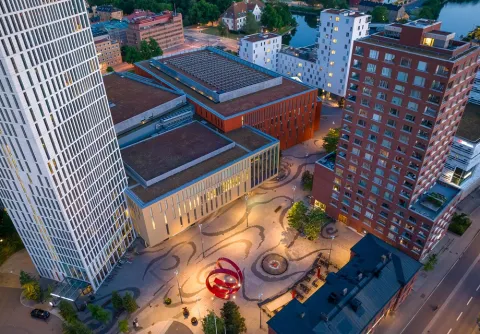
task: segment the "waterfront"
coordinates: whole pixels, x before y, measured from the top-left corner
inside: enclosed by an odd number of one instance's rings
[[[283,43],[291,46],[298,47],[306,46],[314,44],[316,36],[317,31],[318,15],[302,15],[296,14],[292,16],[296,19],[298,26],[292,31],[290,36],[284,36]],[[291,40],[289,37],[291,36]]]
[[[445,4],[440,13],[438,20],[442,22],[442,30],[454,32],[457,34],[456,38],[459,39],[461,35],[466,36],[468,32],[474,29],[478,25],[480,25],[480,0],[459,3],[453,2],[449,2]]]

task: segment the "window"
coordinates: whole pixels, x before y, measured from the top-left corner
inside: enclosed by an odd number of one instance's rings
[[[415,120],[415,116],[414,116],[410,114],[406,114],[405,119],[406,120],[412,122],[416,121]]]
[[[370,218],[368,219],[373,219],[373,213],[372,213],[368,211],[365,212],[365,217]]]
[[[376,65],[374,64],[368,64],[367,67],[367,72],[374,73],[376,72]]]
[[[425,78],[419,76],[415,76],[413,84],[416,86],[423,87],[425,86]]]
[[[387,125],[394,128],[396,127],[396,122],[393,120],[392,119],[388,119],[387,121]]]
[[[341,19],[337,16],[335,19],[336,22],[339,22],[340,20]]]
[[[410,67],[411,65],[411,59],[402,57],[400,63],[401,66],[406,67]]]
[[[384,59],[384,61],[389,63],[393,63],[395,56],[393,54],[387,53],[386,52]]]
[[[369,54],[369,58],[376,59],[378,59],[379,53],[377,50],[370,50]]]
[[[382,119],[381,115],[375,114],[374,114],[372,118],[372,120],[376,121],[377,122],[381,122],[381,118]]]
[[[426,72],[427,70],[427,63],[422,61],[419,61],[417,66],[417,70]]]
[[[397,76],[397,80],[403,82],[407,82],[408,78],[408,73],[404,72],[398,72]]]
[[[380,193],[380,191],[378,187],[376,186],[372,186],[371,188],[371,192],[377,195],[381,194]],[[371,218],[370,216],[369,218]]]
[[[365,159],[369,161],[372,161],[373,160],[373,156],[371,154],[367,153],[365,153]]]
[[[412,132],[412,127],[407,125],[403,125],[402,130],[403,131],[410,133]]]
[[[374,109],[378,111],[383,112],[384,110],[384,106],[382,104],[376,103],[375,104]],[[376,97],[380,99],[382,94],[381,93],[378,93]],[[386,95],[387,94],[383,94],[384,95],[384,100],[386,100]]]
[[[394,104],[400,106],[402,105],[402,98],[398,97],[393,97],[392,100],[392,104]]]
[[[382,80],[380,80],[379,85],[380,88],[388,89],[389,85],[388,81]]]
[[[421,92],[417,90],[411,90],[410,95],[410,97],[418,99],[421,99]]]
[[[391,76],[392,70],[389,68],[384,68],[386,67],[382,68],[381,76],[382,74],[382,76],[390,78]]]
[[[394,91],[397,93],[404,94],[405,90],[405,87],[401,85],[395,85]]]
[[[390,115],[398,117],[399,115],[399,111],[397,109],[393,108],[391,108],[389,112]]]
[[[409,109],[413,111],[418,111],[418,104],[414,102],[410,101],[409,100],[407,107]]]

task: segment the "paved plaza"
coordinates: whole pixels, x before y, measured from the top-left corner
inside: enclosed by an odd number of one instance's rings
[[[242,198],[216,212],[202,222],[202,230],[196,225],[182,233],[156,246],[145,249],[138,245],[132,263],[125,263],[112,281],[100,289],[97,294],[98,299],[107,298],[113,290],[131,291],[138,297],[139,311],[131,317],[137,317],[140,325],[148,334],[148,328],[164,327],[166,321],[174,320],[184,323],[195,333],[201,333],[201,325],[192,326],[189,320],[183,317],[182,308],[188,306],[191,315],[201,319],[209,309],[214,309],[218,313],[224,301],[214,297],[205,287],[205,278],[214,267],[217,259],[224,256],[237,263],[243,272],[245,279],[234,301],[240,306],[242,315],[246,318],[248,333],[261,332],[258,302],[284,293],[309,271],[317,256],[322,252],[327,257],[332,244],[332,263],[342,266],[349,260],[350,249],[362,236],[340,224],[332,223],[323,230],[321,237],[314,241],[307,240],[288,227],[287,212],[291,205],[293,197],[297,200],[306,200],[308,193],[301,190],[301,173],[307,168],[313,172],[313,164],[322,154],[319,141],[314,139],[305,144],[299,145],[283,152],[282,165],[284,172],[280,179],[267,182],[250,194],[248,201],[248,227],[247,223],[247,202]],[[287,270],[280,274],[268,274],[262,267],[262,260],[269,254],[276,254],[288,260]],[[173,302],[167,306],[162,301],[168,296]],[[262,320],[263,331],[266,331],[266,316]],[[331,242],[329,235],[336,235],[335,241]],[[310,153],[306,159],[305,152]]]

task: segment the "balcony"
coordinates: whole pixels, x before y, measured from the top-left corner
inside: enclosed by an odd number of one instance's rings
[[[346,134],[342,134],[341,137],[341,139],[348,141],[349,141],[350,136]]]
[[[356,95],[348,95],[347,98],[347,100],[352,102],[356,102],[356,97],[357,99]]]
[[[352,66],[353,68],[357,69],[361,69],[362,67],[362,62],[355,60],[354,59]]]
[[[445,85],[439,82],[434,81],[432,84],[431,89],[435,91],[442,92],[445,90]]]
[[[357,73],[356,72],[352,72],[351,79],[354,80],[358,81],[360,79],[360,75]]]
[[[425,131],[419,130],[417,136],[420,138],[427,140],[429,139],[429,133]]]
[[[416,171],[418,171],[420,167],[419,166],[418,164],[414,163],[409,163],[408,167]]]
[[[356,47],[354,53],[356,55],[360,56],[364,56],[364,51],[363,47]]]
[[[447,67],[443,66],[438,66],[437,71],[436,70],[435,74],[440,76],[447,77],[449,76],[449,71]]]
[[[417,176],[413,173],[411,172],[407,172],[406,175],[406,177],[415,181]]]
[[[430,94],[427,100],[427,102],[433,103],[434,104],[439,105],[441,100],[439,96],[431,95]]]
[[[434,128],[433,127],[433,123],[431,121],[427,120],[423,119],[425,120],[422,120],[421,125],[430,129]]]
[[[414,147],[425,151],[427,148],[427,146],[426,145],[422,143],[417,141],[414,146]]]
[[[411,156],[413,158],[421,161],[423,159],[423,155],[420,154],[414,151]]]
[[[344,109],[347,111],[352,112],[354,112],[354,109],[352,105],[348,104],[349,105],[346,105]]]
[[[401,190],[400,195],[408,199],[412,198],[411,197],[410,193],[406,192],[408,191]]]
[[[349,89],[356,92],[358,89],[358,85],[356,84],[350,84]]]
[[[433,109],[429,107],[426,107],[425,112],[424,110],[424,114],[431,117],[435,117],[437,116],[437,112]]]
[[[344,116],[344,120],[350,122],[352,122],[353,119],[351,115],[345,114]]]

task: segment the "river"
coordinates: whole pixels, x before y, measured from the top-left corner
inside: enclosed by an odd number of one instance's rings
[[[456,38],[459,39],[462,35],[464,36],[478,25],[480,25],[480,0],[473,0],[473,1],[458,3],[450,2],[445,4],[440,13],[438,20],[442,22],[442,30],[448,31],[456,33]],[[315,43],[317,30],[317,15],[302,15],[297,14],[293,15],[299,25],[292,32],[290,36],[284,36],[283,43],[295,47],[299,47],[311,45]]]

